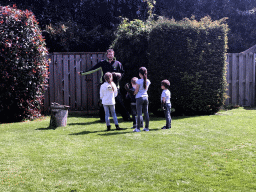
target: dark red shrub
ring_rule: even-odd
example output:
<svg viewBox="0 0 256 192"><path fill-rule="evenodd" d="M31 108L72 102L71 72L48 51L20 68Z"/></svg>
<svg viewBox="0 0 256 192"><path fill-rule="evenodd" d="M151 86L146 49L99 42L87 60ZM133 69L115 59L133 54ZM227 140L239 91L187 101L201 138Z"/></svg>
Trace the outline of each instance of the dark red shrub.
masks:
<svg viewBox="0 0 256 192"><path fill-rule="evenodd" d="M48 62L46 57L48 53L41 31L38 26L38 23L33 13L27 10L25 12L14 7L4 6L6 7L0 6L0 122L11 122L20 121L26 119L34 119L41 116L41 112L40 108L42 104L43 92L47 84L48 74Z"/></svg>

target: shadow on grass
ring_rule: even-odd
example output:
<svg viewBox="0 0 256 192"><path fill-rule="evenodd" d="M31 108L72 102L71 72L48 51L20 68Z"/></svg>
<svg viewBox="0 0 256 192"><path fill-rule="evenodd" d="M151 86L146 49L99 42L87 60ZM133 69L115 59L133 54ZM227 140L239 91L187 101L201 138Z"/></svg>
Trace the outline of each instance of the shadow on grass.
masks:
<svg viewBox="0 0 256 192"><path fill-rule="evenodd" d="M81 131L83 132L68 134L71 135L84 135L93 133L97 133L101 132L110 133L112 132L112 134L114 130L116 134L117 133L121 131L127 129L125 128L120 128L122 129L118 131L114 129L113 129L110 131L105 130L95 131ZM104 134L98 134L101 135L106 135Z"/></svg>
<svg viewBox="0 0 256 192"><path fill-rule="evenodd" d="M46 128L38 128L34 130L55 130L57 128L50 126Z"/></svg>
<svg viewBox="0 0 256 192"><path fill-rule="evenodd" d="M102 132L106 132L104 131L81 131L83 132L68 134L71 135L84 135L88 134Z"/></svg>
<svg viewBox="0 0 256 192"><path fill-rule="evenodd" d="M100 120L96 120L96 121L89 122L79 123L69 123L67 124L71 126L74 125L88 125L100 123L104 123L104 122Z"/></svg>
<svg viewBox="0 0 256 192"><path fill-rule="evenodd" d="M256 107L242 107L246 110L256 110Z"/></svg>
<svg viewBox="0 0 256 192"><path fill-rule="evenodd" d="M100 136L108 136L117 135L126 134L130 132L123 132L120 130L118 131L114 131L116 132L110 131L106 131L106 133L104 134L97 134Z"/></svg>
<svg viewBox="0 0 256 192"><path fill-rule="evenodd" d="M136 132L133 132L133 129L130 129L130 128L122 128L122 130L116 131L114 129L113 131L105 131L105 133L104 134L97 134L101 136L112 136L112 135L130 134L130 133L133 133L136 134ZM150 129L150 131L158 131L162 129ZM122 130L127 130L128 129L130 130L129 132L126 131L126 132L122 132ZM145 132L141 130L141 132ZM115 131L114 133L113 131Z"/></svg>

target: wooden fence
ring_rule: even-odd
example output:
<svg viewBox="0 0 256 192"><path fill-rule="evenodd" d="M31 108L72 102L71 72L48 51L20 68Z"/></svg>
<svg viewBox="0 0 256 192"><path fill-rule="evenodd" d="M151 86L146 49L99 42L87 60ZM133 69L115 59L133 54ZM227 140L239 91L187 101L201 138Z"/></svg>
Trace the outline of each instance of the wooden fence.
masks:
<svg viewBox="0 0 256 192"><path fill-rule="evenodd" d="M99 93L98 86L100 82L101 72L99 71L90 75L82 76L79 75L78 72L88 70L98 62L105 58L105 53L101 52L93 53L84 52L74 53L75 52L70 53L66 52L67 53L54 53L50 55L51 61L49 65L49 87L45 93L44 108L45 113L50 111L50 105L53 101L62 105L66 105L70 106L70 111L87 111L88 113L93 112L98 109Z"/></svg>
<svg viewBox="0 0 256 192"><path fill-rule="evenodd" d="M225 105L230 105L251 106L255 106L255 54L253 53L228 53L227 56L227 76L228 89L227 94L229 97L226 101Z"/></svg>
<svg viewBox="0 0 256 192"><path fill-rule="evenodd" d="M94 112L98 109L99 94L99 90L98 86L101 74L101 71L85 76L78 75L78 72L87 70L96 64L96 63L105 58L105 53L101 52L96 53L80 52L78 53L54 53L50 55L51 61L49 67L50 74L49 87L45 94L44 106L44 110L49 112L51 103L56 102L60 104L70 106L70 111L86 111L87 113ZM252 53L241 54L243 53L229 53L227 56L227 77L228 89L227 94L229 97L225 103L226 105L255 106L255 55Z"/></svg>

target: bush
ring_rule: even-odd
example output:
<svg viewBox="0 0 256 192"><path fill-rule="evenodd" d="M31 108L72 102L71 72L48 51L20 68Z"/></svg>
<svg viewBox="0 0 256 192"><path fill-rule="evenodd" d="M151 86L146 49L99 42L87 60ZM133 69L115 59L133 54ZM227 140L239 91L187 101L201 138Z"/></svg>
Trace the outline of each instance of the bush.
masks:
<svg viewBox="0 0 256 192"><path fill-rule="evenodd" d="M140 20L136 20L129 22L127 20L123 20L118 29L116 33L116 38L114 42L113 42L111 46L115 50L115 55L119 61L123 64L125 71L125 75L122 80L120 84L122 89L124 87L125 83L130 82L132 77L137 76L138 78L138 69L142 66L148 67L148 55L147 51L148 47L148 35L151 28L148 24Z"/></svg>
<svg viewBox="0 0 256 192"><path fill-rule="evenodd" d="M225 75L225 55L227 48L227 26L224 22L226 18L216 21L211 21L210 17L205 17L198 21L192 18L190 19L186 18L181 21L168 20L161 18L157 21L149 21L143 22L139 20L128 22L125 19L116 32L116 38L112 46L115 50L117 56L123 64L126 71L126 75L122 83L130 82L130 79L134 76L138 76L138 71L139 67L144 66L148 68L148 77L152 83L149 90L150 111L156 114L162 114L160 107L160 99L161 91L160 84L163 79L168 79L171 83L170 90L172 94L172 107L175 108L175 114L180 115L191 115L212 114L218 111L223 104L225 97L225 90L226 86Z"/></svg>
<svg viewBox="0 0 256 192"><path fill-rule="evenodd" d="M177 22L173 20L163 20L158 22L149 34L149 69L148 67L149 78L152 83L149 90L150 100L150 105L153 112L159 111L161 90L160 87L161 80L168 79L171 84L170 89L172 96L172 105L175 109L175 113L179 115L199 115L212 114L218 111L223 104L226 85L225 76L225 55L227 47L227 26L223 22L225 19L213 22L209 17L204 17L199 22L193 19L187 19Z"/></svg>
<svg viewBox="0 0 256 192"><path fill-rule="evenodd" d="M0 6L0 70L1 75L0 78L0 122L9 122L20 121L26 119L33 119L41 116L40 108L42 103L44 89L48 79L47 61L46 57L48 52L45 46L45 42L42 36L41 31L38 26L38 23L33 13L28 10L24 11L6 6Z"/></svg>

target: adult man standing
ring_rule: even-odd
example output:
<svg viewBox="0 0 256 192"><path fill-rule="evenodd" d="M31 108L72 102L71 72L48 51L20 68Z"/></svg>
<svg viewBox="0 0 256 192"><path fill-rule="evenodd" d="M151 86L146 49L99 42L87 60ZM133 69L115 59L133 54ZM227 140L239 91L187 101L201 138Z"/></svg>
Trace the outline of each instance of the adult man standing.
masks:
<svg viewBox="0 0 256 192"><path fill-rule="evenodd" d="M115 97L116 103L116 111L120 113L123 118L124 121L130 121L131 119L129 114L124 105L121 93L119 87L119 82L124 74L124 70L122 65L119 61L118 62L114 56L114 50L112 49L108 49L107 52L107 59L105 60L103 60L98 63L90 69L86 71L78 72L81 75L87 75L95 72L99 70L103 71L102 72L101 82L103 83L104 82L104 78L103 78L106 72L111 72L113 75L113 80L116 85L118 89L118 94L116 98ZM105 117L104 110L102 106L100 108L100 119L104 121Z"/></svg>

